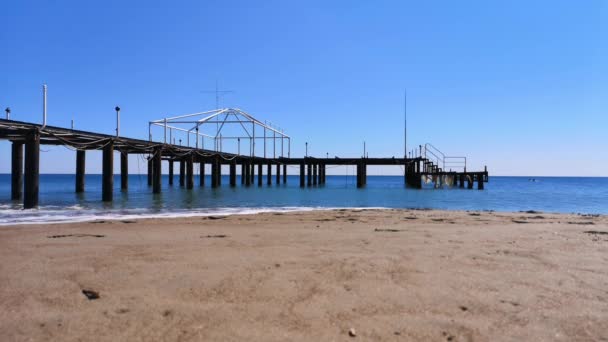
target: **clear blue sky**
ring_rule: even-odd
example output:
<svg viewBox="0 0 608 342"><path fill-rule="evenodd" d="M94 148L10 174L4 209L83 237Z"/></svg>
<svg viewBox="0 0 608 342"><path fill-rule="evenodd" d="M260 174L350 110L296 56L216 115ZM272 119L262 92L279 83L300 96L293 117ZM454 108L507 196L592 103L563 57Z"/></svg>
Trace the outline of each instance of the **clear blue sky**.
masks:
<svg viewBox="0 0 608 342"><path fill-rule="evenodd" d="M14 120L41 122L41 83L49 83L48 124L68 127L74 117L77 128L112 133L114 128L114 105L122 106L122 135L147 138L147 120L215 108L214 97L199 91L214 88L215 81L237 93L225 97L222 105L242 108L263 120L275 122L293 137L292 156L304 155L304 141L309 141L311 155L359 156L365 139L370 156L400 156L403 152L403 89L408 87L408 144L431 142L449 154L469 156L470 168L488 167L493 175L573 175L608 176L608 1L379 1L375 2L351 1L216 1L23 1L3 1L0 7L0 108L11 106ZM74 172L74 153L63 148L44 149L41 172ZM0 142L0 172L10 172L10 145ZM87 172L101 173L99 153L89 153ZM396 170L375 170L386 175ZM131 162L131 172L137 172L137 165Z"/></svg>

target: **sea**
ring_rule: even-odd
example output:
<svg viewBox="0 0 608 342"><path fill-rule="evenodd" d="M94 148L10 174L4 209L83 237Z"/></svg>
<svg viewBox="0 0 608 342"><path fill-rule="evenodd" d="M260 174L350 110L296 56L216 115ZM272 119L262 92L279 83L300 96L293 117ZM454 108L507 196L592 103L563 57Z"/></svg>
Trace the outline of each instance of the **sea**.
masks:
<svg viewBox="0 0 608 342"><path fill-rule="evenodd" d="M274 174L271 186L266 185L266 175L260 188L257 184L247 187L241 184L238 176L236 187L229 187L229 176L222 176L222 187L211 189L208 175L204 187L200 187L198 176L193 190L180 187L176 175L173 187L168 185L168 176L162 176L162 194L153 194L146 175L129 175L129 191L121 192L120 187L120 175L115 176L114 201L105 203L101 201L101 175L86 175L85 193L74 193L75 175L41 174L40 179L39 209L23 210L21 201L11 201L10 174L0 174L0 225L27 224L42 224L85 221L161 217L176 217L320 210L340 208L403 208L514 212L531 210L554 213L608 214L608 178L558 177L491 177L483 190L477 190L477 183L473 190L447 187L437 189L430 184L419 190L405 188L402 176L368 176L366 188L356 189L356 177L352 175L327 176L325 185L306 188L299 188L299 176L288 176L287 184L276 185Z"/></svg>

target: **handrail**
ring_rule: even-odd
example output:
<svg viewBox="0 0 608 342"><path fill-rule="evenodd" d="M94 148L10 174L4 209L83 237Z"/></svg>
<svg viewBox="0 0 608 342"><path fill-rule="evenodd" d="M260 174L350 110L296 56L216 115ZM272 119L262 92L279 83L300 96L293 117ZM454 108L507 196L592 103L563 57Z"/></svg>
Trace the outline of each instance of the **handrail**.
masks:
<svg viewBox="0 0 608 342"><path fill-rule="evenodd" d="M462 167L464 171L466 171L467 161L466 157L454 156L447 156L436 147L429 143L425 143L424 148L424 158L430 160L427 155L427 153L436 159L437 163L437 166L441 165L442 170L446 170L446 166L451 167L458 168Z"/></svg>

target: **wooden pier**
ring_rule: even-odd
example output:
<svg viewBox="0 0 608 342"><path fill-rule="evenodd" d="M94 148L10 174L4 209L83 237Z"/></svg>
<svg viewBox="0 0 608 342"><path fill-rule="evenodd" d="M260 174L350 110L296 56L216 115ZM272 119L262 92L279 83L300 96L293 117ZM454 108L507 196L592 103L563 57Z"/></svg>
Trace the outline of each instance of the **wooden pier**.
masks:
<svg viewBox="0 0 608 342"><path fill-rule="evenodd" d="M276 184L287 183L287 166L299 166L299 187L322 187L326 182L326 170L328 166L338 166L349 165L356 166L356 184L360 189L367 185L367 167L375 165L390 166L402 166L404 170L404 185L411 188L420 189L423 185L423 178L440 180L446 178L454 180L451 186L472 189L477 182L477 189L483 189L488 179L487 169L475 172L464 171L460 172L446 171L430 159L421 156L409 158L326 158L306 157L302 158L280 157L267 158L212 151L207 149L109 135L11 120L0 119L0 140L8 140L12 142L11 157L11 198L16 201L22 200L24 209L36 208L39 203L39 189L40 145L60 145L74 149L76 154L75 176L75 192L80 193L85 191L85 173L86 151L95 150L102 150L102 200L108 202L113 200L114 178L114 152L120 152L121 191L128 191L128 154L148 154L148 184L155 194L161 193L162 163L166 162L169 166L169 186L174 184L174 164L179 162L179 186L188 189L194 189L194 164L200 164L200 178L199 186L205 186L205 165L211 165L211 188L221 187L222 165L229 165L229 186L234 187L237 183L237 166L241 168L241 185L246 186L253 186L257 175L257 186L263 186L263 169L266 165L266 183L269 187L273 183L272 170L274 165Z"/></svg>

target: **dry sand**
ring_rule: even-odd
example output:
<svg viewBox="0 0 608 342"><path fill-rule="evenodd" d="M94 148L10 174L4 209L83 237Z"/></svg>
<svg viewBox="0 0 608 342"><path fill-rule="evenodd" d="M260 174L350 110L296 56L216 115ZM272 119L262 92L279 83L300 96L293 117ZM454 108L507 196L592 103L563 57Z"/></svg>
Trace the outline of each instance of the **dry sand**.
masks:
<svg viewBox="0 0 608 342"><path fill-rule="evenodd" d="M97 222L0 228L0 340L5 341L410 341L608 341L608 217L527 213L488 213L399 210L334 211L221 217ZM96 291L100 297L89 301L82 290ZM349 336L349 329L354 329L356 336Z"/></svg>

